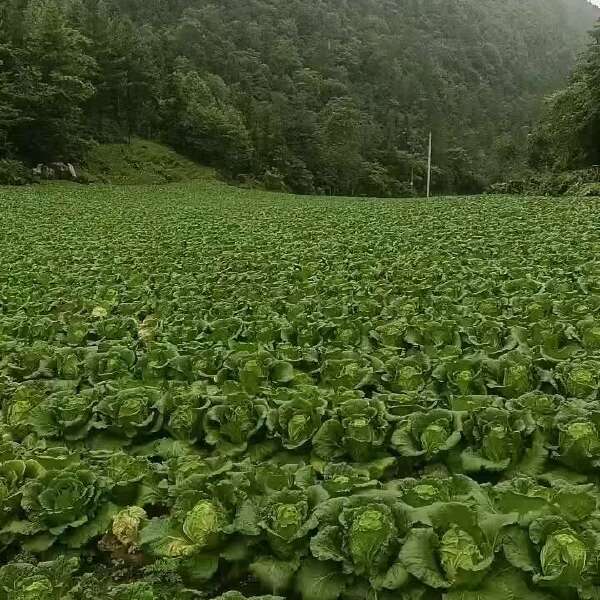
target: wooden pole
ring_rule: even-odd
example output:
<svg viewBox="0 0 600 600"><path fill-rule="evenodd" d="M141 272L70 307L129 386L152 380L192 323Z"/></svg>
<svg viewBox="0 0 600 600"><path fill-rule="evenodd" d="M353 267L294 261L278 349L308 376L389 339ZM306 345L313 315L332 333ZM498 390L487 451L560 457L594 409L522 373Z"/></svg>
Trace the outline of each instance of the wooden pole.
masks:
<svg viewBox="0 0 600 600"><path fill-rule="evenodd" d="M429 137L428 161L427 187L427 198L430 198L431 173L432 146L432 132L430 132Z"/></svg>

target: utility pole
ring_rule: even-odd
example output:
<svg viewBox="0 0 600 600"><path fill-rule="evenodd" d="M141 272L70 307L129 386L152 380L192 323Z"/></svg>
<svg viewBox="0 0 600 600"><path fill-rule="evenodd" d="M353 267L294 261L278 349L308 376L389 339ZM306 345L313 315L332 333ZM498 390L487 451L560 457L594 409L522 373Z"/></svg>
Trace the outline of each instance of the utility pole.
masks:
<svg viewBox="0 0 600 600"><path fill-rule="evenodd" d="M430 132L429 137L428 161L427 187L427 198L430 198L431 171L432 148L432 132Z"/></svg>

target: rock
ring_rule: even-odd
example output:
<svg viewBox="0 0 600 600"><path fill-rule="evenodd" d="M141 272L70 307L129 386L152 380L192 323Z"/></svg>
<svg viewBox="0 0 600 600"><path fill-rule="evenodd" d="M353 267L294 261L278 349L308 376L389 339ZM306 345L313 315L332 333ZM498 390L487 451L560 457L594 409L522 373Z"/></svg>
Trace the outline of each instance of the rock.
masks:
<svg viewBox="0 0 600 600"><path fill-rule="evenodd" d="M54 162L46 165L40 163L33 171L34 175L47 179L53 179L73 181L78 180L77 172L71 163L58 162Z"/></svg>
<svg viewBox="0 0 600 600"><path fill-rule="evenodd" d="M52 167L45 165L42 168L42 177L45 179L55 179L56 175L55 171Z"/></svg>
<svg viewBox="0 0 600 600"><path fill-rule="evenodd" d="M48 166L54 170L58 179L63 179L65 178L65 174L68 173L68 169L65 163L59 162L55 162L57 163L50 163Z"/></svg>

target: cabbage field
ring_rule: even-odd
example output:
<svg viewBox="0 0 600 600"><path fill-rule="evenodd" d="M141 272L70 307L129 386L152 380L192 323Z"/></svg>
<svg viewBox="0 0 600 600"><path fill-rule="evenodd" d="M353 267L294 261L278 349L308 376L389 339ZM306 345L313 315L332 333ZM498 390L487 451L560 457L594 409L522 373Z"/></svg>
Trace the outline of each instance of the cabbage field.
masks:
<svg viewBox="0 0 600 600"><path fill-rule="evenodd" d="M600 200L493 198L418 200L317 199L245 191L214 184L155 187L42 187L0 191L0 600L165 600L271 598L310 600L589 600L600 598Z"/></svg>

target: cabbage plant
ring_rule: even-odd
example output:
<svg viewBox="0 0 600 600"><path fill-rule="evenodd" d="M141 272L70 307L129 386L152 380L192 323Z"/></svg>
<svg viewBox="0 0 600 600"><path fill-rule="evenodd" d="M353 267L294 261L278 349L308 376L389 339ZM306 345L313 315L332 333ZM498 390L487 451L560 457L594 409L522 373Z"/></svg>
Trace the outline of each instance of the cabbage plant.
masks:
<svg viewBox="0 0 600 600"><path fill-rule="evenodd" d="M488 471L504 471L511 465L515 465L520 459L529 443L529 439L536 430L536 424L529 413L512 411L494 407L490 407L479 411L474 411L463 419L463 432L468 444L467 448L461 453L462 468L467 472Z"/></svg>
<svg viewBox="0 0 600 600"><path fill-rule="evenodd" d="M21 440L34 430L31 421L32 411L46 399L47 393L43 385L39 382L28 382L16 387L8 399L2 404L2 416L4 422L12 436L18 440Z"/></svg>
<svg viewBox="0 0 600 600"><path fill-rule="evenodd" d="M310 443L322 423L327 406L327 402L316 387L302 386L285 396L275 399L276 407L269 410L267 422L269 429L276 437L280 438L283 446L288 449L295 450Z"/></svg>
<svg viewBox="0 0 600 600"><path fill-rule="evenodd" d="M153 556L157 557L184 558L203 552L213 551L221 542L226 533L229 520L227 512L220 503L206 499L201 499L187 513L176 516L153 518L139 531L139 545Z"/></svg>
<svg viewBox="0 0 600 600"><path fill-rule="evenodd" d="M561 463L578 472L584 472L592 470L600 464L600 413L595 406L595 403L581 403L573 402L560 409L556 417L553 431L555 444L554 455Z"/></svg>
<svg viewBox="0 0 600 600"><path fill-rule="evenodd" d="M494 359L489 359L485 361L486 382L486 387L495 393L508 398L514 398L537 389L537 378L532 356L520 350L513 350Z"/></svg>
<svg viewBox="0 0 600 600"><path fill-rule="evenodd" d="M75 557L59 557L51 561L35 563L22 561L11 562L0 567L0 599L5 600L75 600L75 589L77 584L76 575L80 565L79 559Z"/></svg>
<svg viewBox="0 0 600 600"><path fill-rule="evenodd" d="M31 411L29 422L32 428L39 437L46 438L54 438L72 441L85 439L96 426L100 425L97 415L98 394L92 389L83 390L78 394L70 392L59 392L51 395L34 407Z"/></svg>
<svg viewBox="0 0 600 600"><path fill-rule="evenodd" d="M98 410L103 419L108 431L131 439L141 435L154 433L160 430L163 424L165 399L164 394L156 388L150 387L136 387L119 391L100 400Z"/></svg>
<svg viewBox="0 0 600 600"><path fill-rule="evenodd" d="M139 542L139 536L140 528L147 522L147 514L145 510L138 506L130 506L120 511L114 516L112 524L112 533L118 541L130 551L137 549Z"/></svg>
<svg viewBox="0 0 600 600"><path fill-rule="evenodd" d="M174 438L192 444L202 439L204 435L202 423L205 412L210 407L209 393L215 391L200 383L195 383L190 386L182 385L172 386L168 393L165 404L166 423L165 428Z"/></svg>
<svg viewBox="0 0 600 600"><path fill-rule="evenodd" d="M376 589L399 589L407 583L409 576L405 569L396 561L402 540L408 529L407 514L399 503L388 503L383 497L379 499L376 493L371 497L357 496L332 500L324 503L317 512L320 523L318 532L311 538L310 547L312 555L320 561L333 561L339 563L343 574L358 576L365 579Z"/></svg>
<svg viewBox="0 0 600 600"><path fill-rule="evenodd" d="M391 438L391 446L403 457L428 459L448 451L455 447L461 440L462 436L459 423L454 413L444 409L435 409L428 412L416 412L397 422Z"/></svg>
<svg viewBox="0 0 600 600"><path fill-rule="evenodd" d="M21 504L29 525L21 527L17 530L28 536L39 534L37 538L31 539L32 547L44 549L52 545L58 536L68 545L79 548L93 538L105 532L117 507L107 502L103 495L105 491L103 482L91 471L77 464L63 470L51 470L45 472L37 478L29 481L23 486Z"/></svg>
<svg viewBox="0 0 600 600"><path fill-rule="evenodd" d="M371 386L375 383L375 374L377 370L383 370L383 364L373 357L364 355L357 352L345 351L343 352L332 352L324 357L319 371L321 383L326 387L337 389L345 389L349 390L360 389Z"/></svg>
<svg viewBox="0 0 600 600"><path fill-rule="evenodd" d="M399 420L412 413L421 412L427 412L442 405L442 400L433 393L415 391L403 393L374 393L373 398L382 402L385 406L387 420L391 423Z"/></svg>
<svg viewBox="0 0 600 600"><path fill-rule="evenodd" d="M563 362L556 368L555 377L559 383L561 392L564 396L573 398L588 399L592 400L596 398L600 387L600 361L596 360L576 360L568 362Z"/></svg>
<svg viewBox="0 0 600 600"><path fill-rule="evenodd" d="M437 386L441 394L446 395L478 395L487 393L483 375L482 362L478 356L452 359L440 363L433 372L432 376L437 382Z"/></svg>
<svg viewBox="0 0 600 600"><path fill-rule="evenodd" d="M23 493L23 488L28 481L37 479L44 473L44 469L40 463L32 459L27 459L13 458L15 459L5 460L0 463L0 527L7 524L18 515Z"/></svg>
<svg viewBox="0 0 600 600"><path fill-rule="evenodd" d="M379 486L379 482L372 478L368 468L362 468L359 466L354 466L344 463L331 463L326 465L323 471L321 485L326 492L332 497L339 496L347 496L357 492L371 488L375 488Z"/></svg>
<svg viewBox="0 0 600 600"><path fill-rule="evenodd" d="M242 391L233 391L224 396L210 397L210 405L204 412L203 425L206 443L214 447L220 453L225 455L238 454L246 449L253 436L257 434L264 425L267 417L267 405L265 399L255 398Z"/></svg>
<svg viewBox="0 0 600 600"><path fill-rule="evenodd" d="M491 513L462 503L451 502L434 504L414 512L412 518L417 521L409 531L400 552L400 562L411 575L432 589L446 590L465 588L475 589L492 569L494 559L502 538L502 532L516 520L516 514L501 515Z"/></svg>
<svg viewBox="0 0 600 600"><path fill-rule="evenodd" d="M430 360L426 354L418 353L404 357L395 357L388 361L386 365L386 371L382 376L383 385L388 390L394 393L418 392L424 389L429 382Z"/></svg>
<svg viewBox="0 0 600 600"><path fill-rule="evenodd" d="M126 346L116 344L108 347L101 351L98 347L88 350L85 359L86 367L89 383L94 384L126 377L130 375L136 362L136 355L135 351Z"/></svg>
<svg viewBox="0 0 600 600"><path fill-rule="evenodd" d="M576 324L579 331L582 342L586 350L594 352L600 350L600 322L597 318L589 317L583 319Z"/></svg>
<svg viewBox="0 0 600 600"><path fill-rule="evenodd" d="M315 490L302 491L298 490L284 490L272 494L258 501L259 509L259 527L265 531L267 539L275 555L283 559L291 558L301 551L303 546L307 546L309 533L317 527L318 523L314 510L320 498Z"/></svg>
<svg viewBox="0 0 600 600"><path fill-rule="evenodd" d="M539 483L536 479L529 477L516 477L496 484L489 492L490 497L496 510L503 513L517 513L521 524L528 525L535 519L548 516L558 516L569 522L579 521L589 518L596 509L597 500L591 484L579 485L561 481L550 486Z"/></svg>
<svg viewBox="0 0 600 600"><path fill-rule="evenodd" d="M518 412L527 413L532 421L536 423L536 429L550 433L554 425L554 420L557 414L562 398L557 395L547 394L540 391L534 391L506 401L505 408L511 412Z"/></svg>
<svg viewBox="0 0 600 600"><path fill-rule="evenodd" d="M348 399L335 407L332 417L324 422L313 438L313 447L316 454L321 458L326 460L335 459L347 456L352 460L358 462L366 461L385 446L390 425L386 418L385 406L381 401L363 398Z"/></svg>
<svg viewBox="0 0 600 600"><path fill-rule="evenodd" d="M464 475L445 476L447 477L430 475L419 478L407 478L390 482L384 485L384 489L397 491L399 499L409 506L416 508L429 506L436 503L459 502L485 507L489 507L490 503L487 490L482 488L477 482Z"/></svg>
<svg viewBox="0 0 600 600"><path fill-rule="evenodd" d="M506 537L503 544L504 553L508 561L516 567L533 575L533 582L543 587L553 588L558 592L570 588L580 592L589 587L597 575L597 554L600 547L595 533L591 530L580 530L560 516L545 516L532 521L527 530L513 528Z"/></svg>

